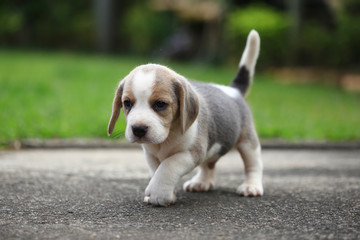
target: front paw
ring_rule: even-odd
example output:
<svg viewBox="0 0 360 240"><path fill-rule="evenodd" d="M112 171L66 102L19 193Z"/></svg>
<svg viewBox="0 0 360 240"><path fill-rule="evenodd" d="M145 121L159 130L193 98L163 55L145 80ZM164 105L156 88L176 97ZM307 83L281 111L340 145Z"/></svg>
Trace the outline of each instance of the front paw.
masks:
<svg viewBox="0 0 360 240"><path fill-rule="evenodd" d="M262 183L246 183L246 182L244 183L238 187L237 191L236 191L239 195L247 197L262 196L264 191L263 188Z"/></svg>
<svg viewBox="0 0 360 240"><path fill-rule="evenodd" d="M176 200L176 193L174 189L158 186L151 186L154 185L150 183L146 189L145 191L145 195L144 202L155 206L168 206L174 204Z"/></svg>

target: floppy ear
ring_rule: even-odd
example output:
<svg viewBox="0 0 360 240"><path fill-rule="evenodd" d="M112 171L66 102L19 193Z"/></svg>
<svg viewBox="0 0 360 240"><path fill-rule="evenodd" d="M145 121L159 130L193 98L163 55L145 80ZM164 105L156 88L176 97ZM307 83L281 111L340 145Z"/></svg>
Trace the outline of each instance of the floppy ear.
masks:
<svg viewBox="0 0 360 240"><path fill-rule="evenodd" d="M121 82L120 83L118 88L117 88L113 102L112 110L112 114L108 125L108 128L107 133L109 137L113 131L115 125L120 113L120 111L122 107L122 101L123 85L124 85L123 81Z"/></svg>
<svg viewBox="0 0 360 240"><path fill-rule="evenodd" d="M189 128L196 119L198 115L199 111L199 101L197 93L196 93L188 82L184 79L181 79L175 83L176 88L175 88L177 93L179 105L179 114L182 134L184 134Z"/></svg>

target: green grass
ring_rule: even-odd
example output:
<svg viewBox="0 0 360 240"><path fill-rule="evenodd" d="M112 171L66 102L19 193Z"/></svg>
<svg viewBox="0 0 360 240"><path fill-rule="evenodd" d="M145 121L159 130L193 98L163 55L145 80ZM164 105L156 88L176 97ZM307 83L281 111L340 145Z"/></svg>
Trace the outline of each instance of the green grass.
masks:
<svg viewBox="0 0 360 240"><path fill-rule="evenodd" d="M0 50L0 144L17 139L34 138L65 138L82 137L87 138L98 137L105 138L108 120L110 116L113 96L118 81L137 65L147 63L146 59L127 57L109 57L83 54L35 52ZM311 84L281 84L269 76L257 74L248 99L252 107L259 135L263 138L282 138L292 140L351 140L360 139L360 94L346 92L330 86ZM196 64L190 64L168 63L167 65L188 78L228 84L235 74L236 69L214 67ZM114 138L123 136L125 124L123 115L115 129Z"/></svg>
<svg viewBox="0 0 360 240"><path fill-rule="evenodd" d="M249 97L249 102L252 107L257 127L261 137L270 138L277 137L292 140L355 140L360 139L360 94L350 93L337 88L318 84L294 84L290 85L277 83L266 77L260 77L254 85L251 93Z"/></svg>

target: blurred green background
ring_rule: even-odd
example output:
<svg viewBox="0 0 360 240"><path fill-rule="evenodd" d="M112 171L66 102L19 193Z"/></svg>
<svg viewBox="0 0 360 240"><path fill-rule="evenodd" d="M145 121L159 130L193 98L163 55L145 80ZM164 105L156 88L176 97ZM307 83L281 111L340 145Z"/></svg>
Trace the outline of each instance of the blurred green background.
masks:
<svg viewBox="0 0 360 240"><path fill-rule="evenodd" d="M1 0L0 8L0 145L5 145L12 141L31 138L105 138L108 119L110 115L113 95L118 81L139 64L155 62L167 65L190 79L229 84L236 73L236 67L244 47L247 35L251 29L256 29L261 37L261 51L257 66L254 84L248 99L254 114L260 138L279 138L293 141L304 140L360 140L360 134L360 25L360 2L353 0L276 0L270 1L180 0L79 0L75 1L65 0ZM124 136L125 120L121 118L112 137L119 138Z"/></svg>

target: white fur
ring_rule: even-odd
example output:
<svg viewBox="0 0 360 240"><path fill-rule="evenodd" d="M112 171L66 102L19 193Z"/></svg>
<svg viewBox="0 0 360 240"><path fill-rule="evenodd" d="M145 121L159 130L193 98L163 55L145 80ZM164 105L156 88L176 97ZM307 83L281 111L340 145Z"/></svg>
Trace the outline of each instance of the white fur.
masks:
<svg viewBox="0 0 360 240"><path fill-rule="evenodd" d="M243 159L245 170L245 182L237 188L237 193L244 196L259 196L263 195L262 174L263 168L261 154L261 148L259 145L255 150L247 143L242 143L237 147Z"/></svg>
<svg viewBox="0 0 360 240"><path fill-rule="evenodd" d="M132 81L132 91L136 100L130 112L127 117L126 138L131 142L137 141L137 137L132 133L132 125L143 125L148 126L148 132L141 140L148 143L142 145L152 178L146 189L144 201L151 204L165 206L174 203L176 198L174 191L174 187L181 177L190 171L195 167L195 161L189 151L190 147L195 143L198 130L198 123L197 119L183 135L180 128L168 133L161 123L161 120L149 105L149 99L153 91L155 79L155 75L153 71L145 73L139 68L135 73Z"/></svg>
<svg viewBox="0 0 360 240"><path fill-rule="evenodd" d="M134 74L133 80L132 91L137 101L133 105L131 110L127 118L127 124L125 132L125 135L129 142L134 142L148 141L155 144L163 142L168 134L167 130L163 126L161 120L155 112L151 108L149 105L149 99L152 93L155 80L155 71L144 73L141 69ZM137 137L133 134L132 127L135 125L143 125L148 127L148 132L144 138L139 141Z"/></svg>
<svg viewBox="0 0 360 240"><path fill-rule="evenodd" d="M215 84L211 84L214 86L223 91L226 95L230 96L230 97L235 99L240 97L240 93L237 89L230 87L222 85Z"/></svg>
<svg viewBox="0 0 360 240"><path fill-rule="evenodd" d="M196 119L183 136L180 131L176 132L170 132L166 144L161 145L147 144L142 144L143 148L147 153L146 155L152 156L160 162L160 163L169 157L174 153L187 150L194 144L198 130L198 122Z"/></svg>
<svg viewBox="0 0 360 240"><path fill-rule="evenodd" d="M221 148L221 145L219 143L215 143L215 144L211 146L211 147L207 153L207 160L210 160L217 157L219 152Z"/></svg>
<svg viewBox="0 0 360 240"><path fill-rule="evenodd" d="M190 180L186 181L183 185L183 190L186 191L198 192L207 191L211 189L214 189L214 182L215 168L211 169L205 164L204 164L199 167L197 174Z"/></svg>
<svg viewBox="0 0 360 240"><path fill-rule="evenodd" d="M155 205L159 205L166 206L175 202L176 198L174 191L175 186L182 176L191 171L195 166L195 161L188 150L195 142L198 129L198 121L196 120L185 133L183 136L180 131L171 132L168 137L166 143L154 145L155 144L142 144L143 148L152 178L145 191L145 195L144 202Z"/></svg>
<svg viewBox="0 0 360 240"><path fill-rule="evenodd" d="M171 70L163 66L154 64L150 64L134 69L127 81L132 81L132 92L135 99L131 110L127 116L127 124L125 134L127 139L131 142L147 143L142 145L152 178L146 188L144 201L150 204L165 206L172 204L176 201L175 187L181 177L192 170L199 164L199 171L194 177L183 185L184 190L189 191L205 191L214 188L215 163L220 156L221 143L214 143L206 153L207 134L199 134L202 129L206 129L202 124L208 124L196 119L186 132L182 134L179 123L179 119L175 119L173 128L165 128L162 124L161 118L154 112L149 104L149 100L155 87L156 74L156 70L160 69L166 71L172 75L172 79L182 79L178 82L183 82L187 81L182 76ZM245 182L237 188L237 193L246 196L261 196L263 193L262 178L262 168L261 151L260 146L255 149L254 144L249 142L241 142L237 147L244 161L245 169ZM252 31L249 35L245 49L239 64L240 66L245 66L250 72L250 78L253 76L257 57L259 53L260 39L257 31ZM240 92L236 89L231 87L214 84L212 84L228 96L235 99L241 97ZM135 124L148 127L146 135L140 139L133 134L132 128ZM111 133L113 125L116 121L112 120L118 116L114 115L111 119L109 127ZM200 109L208 106L200 101ZM190 91L189 94L197 94L196 91ZM115 99L113 106L117 107ZM199 146L193 145L201 143Z"/></svg>
<svg viewBox="0 0 360 240"><path fill-rule="evenodd" d="M150 96L152 92L155 81L155 71L146 72L146 73L140 70L136 72L133 78L133 84L132 89L133 93L137 100L138 99L148 99Z"/></svg>
<svg viewBox="0 0 360 240"><path fill-rule="evenodd" d="M250 78L252 78L254 74L255 70L256 61L258 57L260 49L260 38L258 33L254 30L252 30L249 34L247 40L246 46L240 61L239 66L240 67L244 65L246 66L249 71L250 75Z"/></svg>
<svg viewBox="0 0 360 240"><path fill-rule="evenodd" d="M197 174L191 179L187 181L183 184L183 189L186 191L196 191L194 192L203 191L207 191L214 188L214 182L215 168L210 169L208 165L208 163L218 160L219 156L219 152L221 148L221 144L217 143L213 144L207 153L206 160L206 162L201 165L198 170Z"/></svg>
<svg viewBox="0 0 360 240"><path fill-rule="evenodd" d="M190 171L195 167L195 162L190 152L189 151L185 151L176 153L163 161L156 170L147 187L145 191L145 195L144 202L146 202L155 205L167 206L174 203L176 199L176 195L174 189L175 186L182 176L186 174Z"/></svg>

